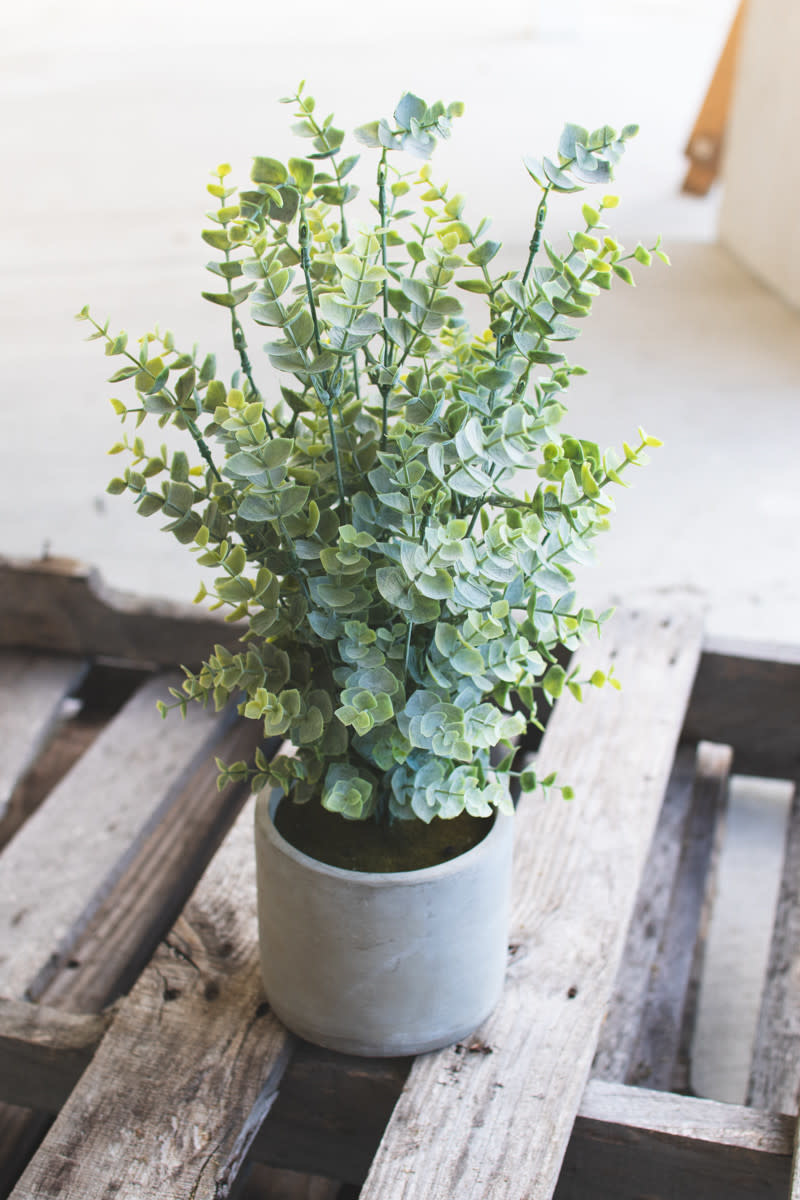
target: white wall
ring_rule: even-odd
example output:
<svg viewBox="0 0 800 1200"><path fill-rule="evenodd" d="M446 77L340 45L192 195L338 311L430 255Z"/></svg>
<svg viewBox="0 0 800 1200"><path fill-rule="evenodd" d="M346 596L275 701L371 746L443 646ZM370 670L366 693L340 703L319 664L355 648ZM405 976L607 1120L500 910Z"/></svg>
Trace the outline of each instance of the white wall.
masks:
<svg viewBox="0 0 800 1200"><path fill-rule="evenodd" d="M720 238L724 245L764 282L795 306L800 306L800 148L798 121L800 112L800 8L794 0L749 0L739 57L733 103L726 143L723 195L720 218Z"/></svg>

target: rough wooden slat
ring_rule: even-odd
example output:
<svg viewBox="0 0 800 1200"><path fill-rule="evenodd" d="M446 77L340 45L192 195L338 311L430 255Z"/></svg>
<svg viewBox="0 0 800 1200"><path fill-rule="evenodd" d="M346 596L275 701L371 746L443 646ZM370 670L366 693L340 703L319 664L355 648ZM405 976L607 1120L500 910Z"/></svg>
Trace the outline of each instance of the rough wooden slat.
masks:
<svg viewBox="0 0 800 1200"><path fill-rule="evenodd" d="M111 1020L111 1014L79 1016L36 1004L0 998L0 1102L57 1112L93 1055Z"/></svg>
<svg viewBox="0 0 800 1200"><path fill-rule="evenodd" d="M226 1200L254 1134L266 1115L289 1056L291 1039L263 1001L258 967L252 804L247 804L172 931L127 998L121 1001L112 1027L13 1193L14 1200L74 1197L93 1200Z"/></svg>
<svg viewBox="0 0 800 1200"><path fill-rule="evenodd" d="M678 1063L681 1048L686 1039L685 1030L694 1023L689 1014L695 1000L690 983L701 961L696 948L703 944L715 883L715 866L719 851L732 755L730 747L704 742L698 746L690 813L684 832L670 903L660 941L658 958L651 973L647 992L638 1024L638 1033L626 1082L660 1090L674 1090L678 1072L685 1076L685 1064Z"/></svg>
<svg viewBox="0 0 800 1200"><path fill-rule="evenodd" d="M191 775L161 819L139 841L137 849L107 900L102 904L77 942L72 947L66 968L53 973L47 969L29 988L32 997L78 1012L95 1012L129 989L153 953L159 941L179 915L197 881L247 798L247 789L236 783L219 792L214 757L207 757ZM251 759L256 747L262 743L262 731L257 721L237 721L213 749L226 762Z"/></svg>
<svg viewBox="0 0 800 1200"><path fill-rule="evenodd" d="M217 641L230 645L236 634L235 627L202 611L163 601L149 601L105 587L97 572L74 560L57 558L23 561L0 558L0 645L75 654L110 657L165 666L200 664Z"/></svg>
<svg viewBox="0 0 800 1200"><path fill-rule="evenodd" d="M79 683L88 668L84 660L68 657L45 656L16 651L0 651L0 744L4 748L0 763L0 845L5 839L1 833L9 817L9 806L15 789L56 727L64 699Z"/></svg>
<svg viewBox="0 0 800 1200"><path fill-rule="evenodd" d="M705 739L733 746L737 773L792 779L800 777L800 647L755 643L714 638L707 639L687 712L683 736L689 743Z"/></svg>
<svg viewBox="0 0 800 1200"><path fill-rule="evenodd" d="M601 1029L592 1072L597 1078L614 1082L626 1082L633 1067L640 1020L652 972L656 967L657 956L674 886L684 831L690 807L696 752L693 746L682 746L676 755L654 836L642 874L642 879L611 1001Z"/></svg>
<svg viewBox="0 0 800 1200"><path fill-rule="evenodd" d="M594 1079L587 1088L553 1200L692 1200L784 1200L788 1195L793 1132L791 1119L742 1107L611 1084Z"/></svg>
<svg viewBox="0 0 800 1200"><path fill-rule="evenodd" d="M604 656L613 655L624 683L620 697L592 696L578 710L568 702L557 705L539 753L543 772L558 766L577 791L573 803L527 797L519 807L511 963L501 1004L479 1032L473 1053L451 1049L417 1059L362 1192L362 1200L480 1200L489 1195L498 1200L550 1200L591 1064L600 1023L610 997L649 842L654 829L700 651L700 622L693 614L663 617L630 612L617 616L602 646ZM580 656L586 665L595 665L601 653L595 648Z"/></svg>
<svg viewBox="0 0 800 1200"><path fill-rule="evenodd" d="M783 867L769 957L753 1051L748 1089L748 1103L770 1110L796 1115L800 1106L800 788L795 787L788 824Z"/></svg>
<svg viewBox="0 0 800 1200"><path fill-rule="evenodd" d="M210 757L191 775L158 824L142 839L137 853L99 907L70 956L53 961L29 989L39 998L66 1010L96 1012L130 986L174 920L221 837L237 815L248 794L241 782L228 785L221 793L216 789L216 765ZM8 1195L50 1123L42 1113L0 1104L0 1196ZM238 722L214 748L223 758L232 761L248 754L259 732L255 722Z"/></svg>
<svg viewBox="0 0 800 1200"><path fill-rule="evenodd" d="M164 688L179 678L168 674L148 681L128 702L0 855L0 994L19 999L52 957L63 958L80 934L126 864L137 838L143 837L173 797L200 756L205 756L223 734L225 723L193 705L185 722L176 715L164 723L155 708L156 698L169 698Z"/></svg>

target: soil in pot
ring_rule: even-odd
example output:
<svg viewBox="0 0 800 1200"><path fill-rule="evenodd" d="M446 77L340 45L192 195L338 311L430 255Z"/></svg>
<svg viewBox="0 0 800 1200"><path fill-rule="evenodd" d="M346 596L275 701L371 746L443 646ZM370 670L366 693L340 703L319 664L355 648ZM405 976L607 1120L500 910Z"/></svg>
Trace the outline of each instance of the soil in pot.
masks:
<svg viewBox="0 0 800 1200"><path fill-rule="evenodd" d="M344 820L339 814L329 812L315 801L299 805L284 797L280 802L274 817L275 826L284 839L301 852L319 861L336 867L363 872L391 872L416 870L436 865L464 854L485 838L493 824L494 817L476 818L465 812L453 819L434 818L431 822L395 820L385 826L372 819L361 821Z"/></svg>

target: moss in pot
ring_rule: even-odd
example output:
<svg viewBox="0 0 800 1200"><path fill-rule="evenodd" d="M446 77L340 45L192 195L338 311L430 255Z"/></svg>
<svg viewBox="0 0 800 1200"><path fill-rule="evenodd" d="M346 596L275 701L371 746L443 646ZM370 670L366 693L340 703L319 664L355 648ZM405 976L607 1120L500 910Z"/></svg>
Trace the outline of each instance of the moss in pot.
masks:
<svg viewBox="0 0 800 1200"><path fill-rule="evenodd" d="M371 206L354 219L359 161L330 117L321 118L301 84L291 104L308 154L287 161L257 156L246 188L233 187L227 163L213 172L211 226L201 235L217 256L208 265L216 284L204 297L226 311L240 368L227 383L218 377L215 357L178 348L169 332L150 331L136 347L82 310L109 355L122 359L112 381L129 381L136 399L111 401L125 423L173 425L186 434L186 450L148 449L135 430L111 449L129 460L108 491L130 494L142 516L157 516L216 578L198 593L246 628L240 641L217 647L174 695L176 706L239 703L241 713L294 745L293 752L220 766L220 781L246 778L262 797L258 820L271 829L276 789L287 796L267 839L298 849L290 858L327 863L354 888L354 876L453 874L452 862L472 862L500 828L511 828L514 741L536 717L541 700L617 680L599 670L586 680L560 666L556 654L597 633L605 618L578 603L572 569L587 559L614 506L608 491L656 440L643 433L617 455L561 429L567 390L582 370L565 355L599 292L633 281L631 267L665 257L659 243L627 252L608 234L605 218L618 201L603 190L635 129L565 127L555 159L523 160L537 201L528 256L521 272L494 268L501 245L489 237L487 221L470 224L463 199L435 181L427 160L461 110L404 94L392 116L355 131L374 163L366 175ZM558 250L544 236L548 207L554 195L581 190L599 184L601 198L582 207L583 227ZM462 1021L376 1050L378 1034L355 1053L407 1053L468 1033ZM484 305L483 325L471 331L463 316L463 293ZM570 789L530 768L520 775L522 788ZM344 1050L355 1048L347 1035L316 1033L305 1025L297 1031ZM294 1015L267 978L268 996L290 1026ZM506 918L509 887L502 883L494 938ZM363 1028L368 986L349 1007ZM425 993L416 964L410 982L412 995ZM267 365L249 347L263 338ZM510 832L501 856L509 873ZM273 964L282 949L261 949ZM299 986L319 991L312 976Z"/></svg>

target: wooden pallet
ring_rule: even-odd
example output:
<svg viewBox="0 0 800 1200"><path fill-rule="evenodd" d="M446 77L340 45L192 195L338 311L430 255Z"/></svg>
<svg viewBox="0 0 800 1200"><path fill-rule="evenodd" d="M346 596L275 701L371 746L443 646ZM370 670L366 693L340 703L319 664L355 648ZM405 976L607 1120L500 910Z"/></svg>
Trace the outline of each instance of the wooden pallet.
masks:
<svg viewBox="0 0 800 1200"><path fill-rule="evenodd" d="M560 766L577 791L573 803L523 796L518 810L514 910L506 990L497 1011L467 1043L412 1060L362 1060L314 1049L287 1034L262 998L257 965L251 800L239 788L216 792L214 754L236 759L252 751L258 731L232 714L160 721L153 705L173 678L173 663L197 661L207 646L232 632L209 619L119 601L74 563L0 564L0 732L5 748L0 785L0 1175L0 1193L22 1200L73 1197L77 1200L222 1200L226 1197L389 1200L587 1200L700 1196L713 1200L800 1195L791 1167L800 1076L800 999L796 985L800 916L796 901L800 819L793 820L752 1074L752 1108L726 1105L686 1096L694 1005L730 771L797 778L800 655L702 643L700 620L692 613L621 612L587 662L613 657L625 685L621 694L556 705L538 754L542 767Z"/></svg>

